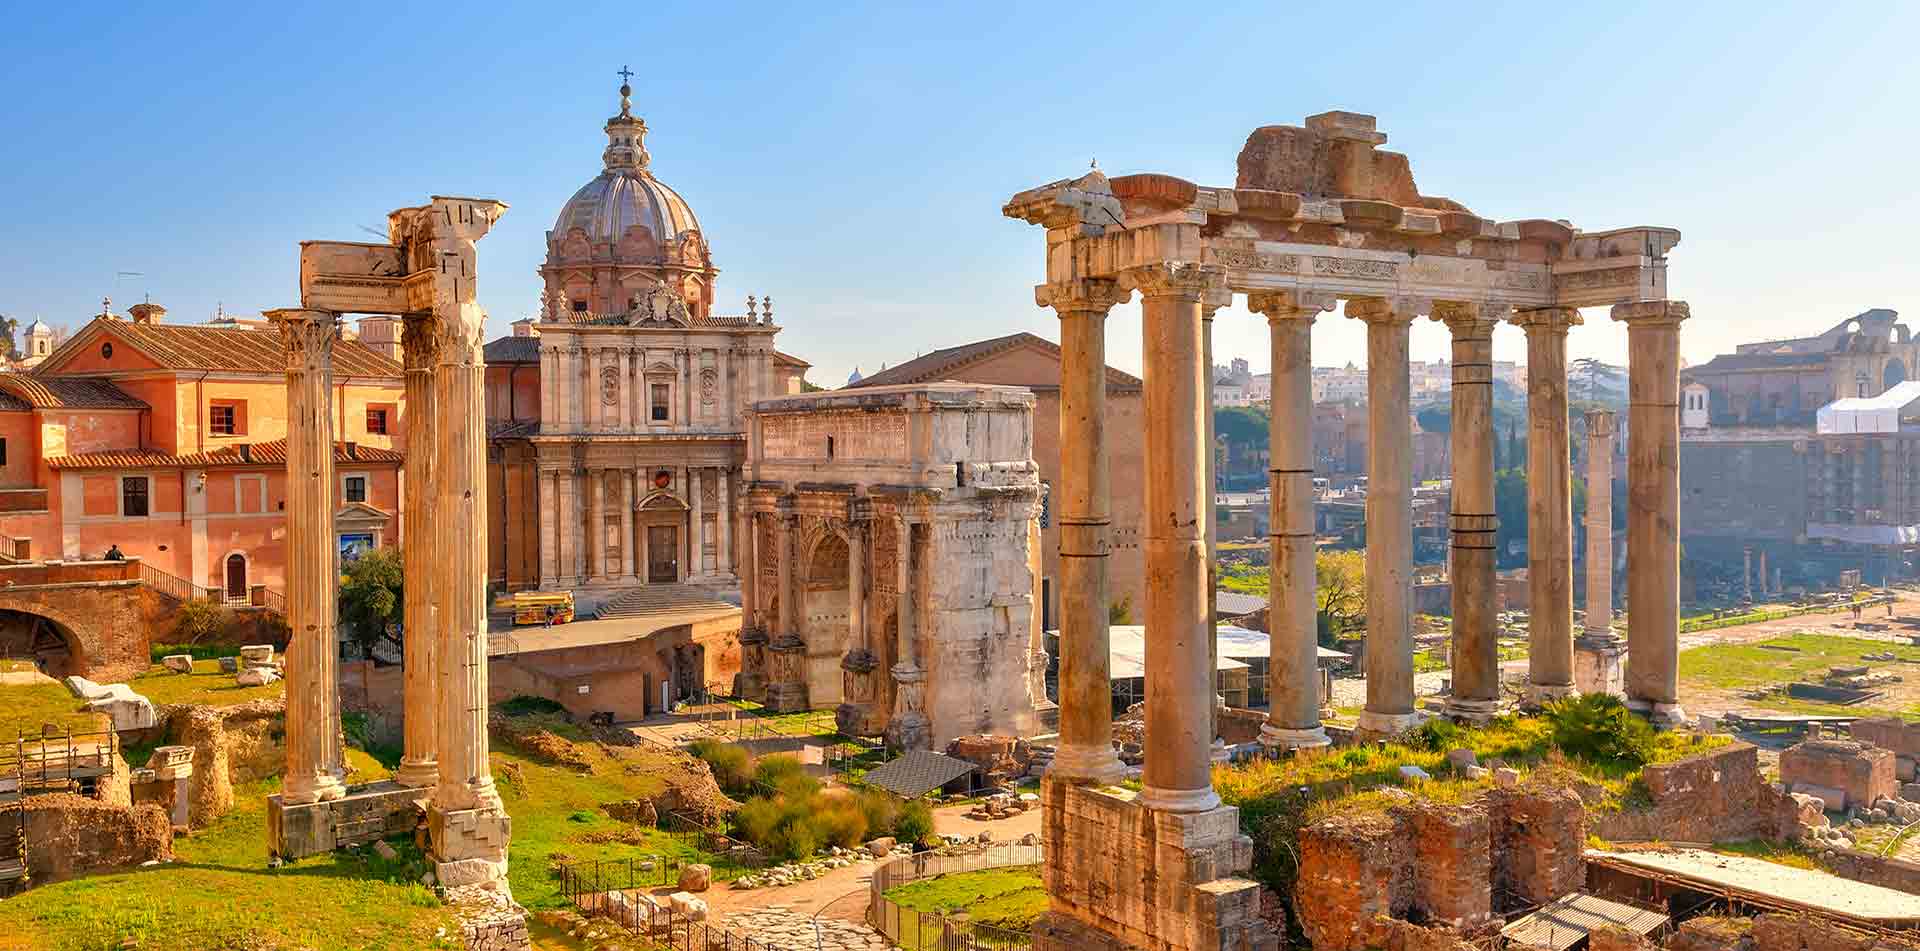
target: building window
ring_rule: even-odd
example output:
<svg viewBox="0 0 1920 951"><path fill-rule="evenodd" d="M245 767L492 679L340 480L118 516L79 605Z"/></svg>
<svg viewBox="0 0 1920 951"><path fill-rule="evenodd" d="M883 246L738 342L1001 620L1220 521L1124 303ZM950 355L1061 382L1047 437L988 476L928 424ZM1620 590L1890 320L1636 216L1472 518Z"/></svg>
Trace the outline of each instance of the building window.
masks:
<svg viewBox="0 0 1920 951"><path fill-rule="evenodd" d="M6 438L0 438L0 466L5 466L7 463Z"/></svg>
<svg viewBox="0 0 1920 951"><path fill-rule="evenodd" d="M343 492L344 500L348 502L367 502L367 478L363 476L347 476L343 482Z"/></svg>
<svg viewBox="0 0 1920 951"><path fill-rule="evenodd" d="M388 411L384 408L375 408L369 407L366 412L366 429L369 434L376 435L386 435L388 431Z"/></svg>
<svg viewBox="0 0 1920 951"><path fill-rule="evenodd" d="M149 479L144 476L128 476L121 479L122 503L122 515L129 517L145 517L149 515Z"/></svg>
<svg viewBox="0 0 1920 951"><path fill-rule="evenodd" d="M572 303L572 309L574 313L586 313L588 308L587 300L574 300Z"/></svg>
<svg viewBox="0 0 1920 951"><path fill-rule="evenodd" d="M103 342L100 348L100 356L104 359L111 359L115 350L111 342Z"/></svg>
<svg viewBox="0 0 1920 951"><path fill-rule="evenodd" d="M662 383L651 384L650 391L650 417L652 421L661 422L669 421L669 385Z"/></svg>
<svg viewBox="0 0 1920 951"><path fill-rule="evenodd" d="M215 435L231 436L237 433L235 413L235 407L228 405L213 405L210 409L210 431Z"/></svg>

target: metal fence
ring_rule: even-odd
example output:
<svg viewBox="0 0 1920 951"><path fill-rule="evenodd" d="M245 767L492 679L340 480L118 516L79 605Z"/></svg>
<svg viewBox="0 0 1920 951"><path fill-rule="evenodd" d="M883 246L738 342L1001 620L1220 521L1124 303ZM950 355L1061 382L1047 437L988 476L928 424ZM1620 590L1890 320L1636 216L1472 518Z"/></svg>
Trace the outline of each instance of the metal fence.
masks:
<svg viewBox="0 0 1920 951"><path fill-rule="evenodd" d="M868 916L870 924L898 946L909 951L1026 951L1031 948L1031 934L954 919L945 915L908 909L885 897L886 892L899 885L929 877L998 868L1036 866L1043 862L1042 847L1007 843L976 852L956 855L925 853L906 856L876 867L872 875Z"/></svg>
<svg viewBox="0 0 1920 951"><path fill-rule="evenodd" d="M746 841L729 836L684 813L672 812L661 818L656 826L677 840L691 842L698 850L713 855L720 862L752 869L762 869L770 863L765 853Z"/></svg>
<svg viewBox="0 0 1920 951"><path fill-rule="evenodd" d="M568 901L583 906L595 894L610 891L642 889L678 885L681 861L664 855L647 858L629 858L622 860L601 860L563 864L558 868L559 891Z"/></svg>

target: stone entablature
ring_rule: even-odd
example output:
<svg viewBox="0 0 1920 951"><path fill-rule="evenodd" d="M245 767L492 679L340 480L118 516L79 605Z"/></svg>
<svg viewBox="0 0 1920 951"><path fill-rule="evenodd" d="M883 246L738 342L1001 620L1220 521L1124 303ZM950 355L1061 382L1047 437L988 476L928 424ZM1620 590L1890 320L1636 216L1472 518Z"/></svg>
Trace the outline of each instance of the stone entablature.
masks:
<svg viewBox="0 0 1920 951"><path fill-rule="evenodd" d="M1030 734L1044 692L1038 688L1036 574L1039 479L1031 454L1033 394L1023 388L945 383L872 388L763 401L755 407L749 429L746 495L750 566L743 566L743 689L781 710L836 707L843 731L884 736L898 748L928 748L969 733Z"/></svg>

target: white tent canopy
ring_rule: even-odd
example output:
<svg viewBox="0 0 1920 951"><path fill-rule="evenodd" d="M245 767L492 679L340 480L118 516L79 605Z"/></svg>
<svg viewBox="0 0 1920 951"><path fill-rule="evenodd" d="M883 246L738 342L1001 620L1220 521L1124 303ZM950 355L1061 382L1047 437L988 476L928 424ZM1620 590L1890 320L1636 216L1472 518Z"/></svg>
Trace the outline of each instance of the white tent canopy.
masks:
<svg viewBox="0 0 1920 951"><path fill-rule="evenodd" d="M1903 411L1916 402L1920 402L1920 380L1911 380L1893 386L1879 396L1867 398L1848 398L1835 401L1817 410L1816 431L1820 435L1891 433L1898 432Z"/></svg>

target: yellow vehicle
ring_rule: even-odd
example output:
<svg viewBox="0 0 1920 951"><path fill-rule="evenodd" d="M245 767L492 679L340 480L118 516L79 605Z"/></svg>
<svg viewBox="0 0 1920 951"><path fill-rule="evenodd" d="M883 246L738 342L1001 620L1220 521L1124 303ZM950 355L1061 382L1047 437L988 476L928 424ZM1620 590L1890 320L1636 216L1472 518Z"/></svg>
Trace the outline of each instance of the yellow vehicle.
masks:
<svg viewBox="0 0 1920 951"><path fill-rule="evenodd" d="M522 591L514 594L510 597L514 625L543 625L547 623L550 611L553 623L566 623L574 620L574 600L571 592Z"/></svg>

